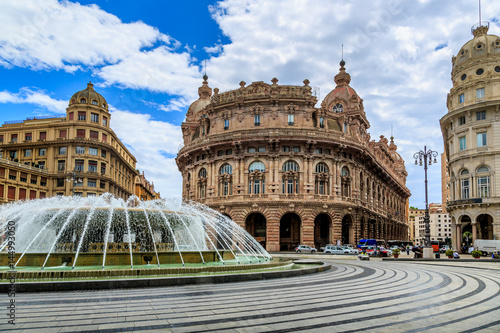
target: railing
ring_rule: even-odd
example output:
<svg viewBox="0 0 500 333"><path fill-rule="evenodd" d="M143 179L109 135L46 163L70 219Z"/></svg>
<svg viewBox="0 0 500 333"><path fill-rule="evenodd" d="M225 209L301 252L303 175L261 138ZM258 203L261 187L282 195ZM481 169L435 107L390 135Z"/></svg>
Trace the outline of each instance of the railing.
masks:
<svg viewBox="0 0 500 333"><path fill-rule="evenodd" d="M48 170L40 168L33 166L27 165L23 163L15 162L7 159L1 158L0 157L0 162L19 167L23 168L23 169L35 171L47 174L49 174Z"/></svg>
<svg viewBox="0 0 500 333"><path fill-rule="evenodd" d="M22 123L27 120L40 120L47 119L60 118L64 118L67 116L65 115L63 116L59 115L57 116L44 116L28 117L24 120L16 120L4 121L3 125L13 124Z"/></svg>

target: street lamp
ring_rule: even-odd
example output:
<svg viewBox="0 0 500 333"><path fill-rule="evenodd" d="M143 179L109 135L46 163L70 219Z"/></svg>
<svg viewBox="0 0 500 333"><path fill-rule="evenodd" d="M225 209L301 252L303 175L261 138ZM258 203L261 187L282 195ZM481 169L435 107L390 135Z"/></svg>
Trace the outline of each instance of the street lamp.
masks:
<svg viewBox="0 0 500 333"><path fill-rule="evenodd" d="M76 195L75 194L74 188L75 184L82 183L83 183L82 177L81 179L80 176L80 171L79 171L75 169L75 170L68 173L66 179L67 182L72 182L72 196Z"/></svg>
<svg viewBox="0 0 500 333"><path fill-rule="evenodd" d="M430 221L428 205L428 191L427 170L428 166L432 165L432 163L437 163L436 158L438 154L436 151L428 150L424 145L424 151L420 150L420 151L414 154L415 161L415 165L424 166L425 182L425 211L424 222L425 226L424 241L424 249L423 253L425 258L432 258L433 252L431 245L430 234L430 226L429 221Z"/></svg>

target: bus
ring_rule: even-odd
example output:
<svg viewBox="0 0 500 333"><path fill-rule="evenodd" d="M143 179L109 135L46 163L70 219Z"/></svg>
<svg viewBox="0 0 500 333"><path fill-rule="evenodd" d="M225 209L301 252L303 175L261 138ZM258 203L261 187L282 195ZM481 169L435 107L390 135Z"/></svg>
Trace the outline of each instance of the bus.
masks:
<svg viewBox="0 0 500 333"><path fill-rule="evenodd" d="M357 247L360 248L363 246L384 246L385 248L385 240L381 239L360 239Z"/></svg>

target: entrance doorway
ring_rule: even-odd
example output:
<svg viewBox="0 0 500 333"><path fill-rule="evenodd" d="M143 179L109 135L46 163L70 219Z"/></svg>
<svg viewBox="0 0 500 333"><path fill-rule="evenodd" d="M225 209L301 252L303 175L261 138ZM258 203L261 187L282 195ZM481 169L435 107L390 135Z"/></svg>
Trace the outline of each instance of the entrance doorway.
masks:
<svg viewBox="0 0 500 333"><path fill-rule="evenodd" d="M252 236L266 249L266 239L267 225L266 218L262 214L258 213L251 213L247 218L245 222L245 228L248 233Z"/></svg>
<svg viewBox="0 0 500 333"><path fill-rule="evenodd" d="M346 244L353 244L354 246L353 221L352 216L348 214L343 217L342 222L342 231L341 240L343 245Z"/></svg>
<svg viewBox="0 0 500 333"><path fill-rule="evenodd" d="M293 249L300 244L300 231L301 219L297 214L293 213L287 213L281 218L280 223L280 251L289 251Z"/></svg>
<svg viewBox="0 0 500 333"><path fill-rule="evenodd" d="M329 243L330 225L330 217L326 214L323 213L318 215L315 219L314 224L314 240L316 249L320 250L319 249Z"/></svg>

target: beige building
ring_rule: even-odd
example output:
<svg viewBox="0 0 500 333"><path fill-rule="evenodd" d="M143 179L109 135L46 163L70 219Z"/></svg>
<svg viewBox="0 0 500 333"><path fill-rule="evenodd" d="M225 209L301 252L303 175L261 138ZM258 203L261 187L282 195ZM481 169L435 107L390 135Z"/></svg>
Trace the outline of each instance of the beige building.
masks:
<svg viewBox="0 0 500 333"><path fill-rule="evenodd" d="M451 229L452 231L451 219L444 208L442 204L431 203L429 206L429 217L430 235L431 241L438 241L444 243L451 239ZM423 246L425 238L425 225L424 221L425 213L425 209L412 210L409 212L414 216L415 224L415 235L414 244Z"/></svg>
<svg viewBox="0 0 500 333"><path fill-rule="evenodd" d="M32 118L22 121L9 121L0 127L0 203L58 195L71 195L74 189L75 195L90 196L109 192L118 197L127 198L134 193L134 184L137 173L135 166L136 162L135 158L118 138L110 126L111 117L106 100L93 89L93 85L89 83L85 89L74 94L71 98L64 117L56 118Z"/></svg>
<svg viewBox="0 0 500 333"><path fill-rule="evenodd" d="M474 26L472 30L474 37L464 45L452 59L452 86L447 101L448 112L440 121L448 163L450 197L447 203L447 210L451 217L453 228L453 247L462 248L465 231L471 233L473 239L494 239L500 237L500 178L496 176L500 161L500 38L495 35L487 35L489 23L483 22Z"/></svg>
<svg viewBox="0 0 500 333"><path fill-rule="evenodd" d="M144 201L151 200L160 199L160 193L155 191L154 184L146 179L144 172L143 172L136 175L135 180L135 194L139 199Z"/></svg>
<svg viewBox="0 0 500 333"><path fill-rule="evenodd" d="M278 85L278 79L272 79L270 84L259 81L247 86L245 82L240 82L240 88L222 93L209 87L206 75L199 91L199 99L190 106L182 126L184 146L179 152L176 161L183 178L183 199L200 201L228 216L254 236L269 251L290 250L301 243L317 247L330 243L355 243L362 238L397 239L408 240L408 200L410 193L405 184L407 173L394 141L381 136L379 141L371 140L367 131L370 126L363 107L363 101L349 84L351 79L342 60L340 71L335 77L336 88L326 95L319 108L315 107L317 99L306 79L303 86Z"/></svg>
<svg viewBox="0 0 500 333"><path fill-rule="evenodd" d="M425 212L425 209L421 209L411 208L409 210L409 240L413 242L415 245L416 228L418 224L417 221L419 221L419 216L424 216Z"/></svg>
<svg viewBox="0 0 500 333"><path fill-rule="evenodd" d="M448 163L447 159L446 152L441 153L441 177L442 201L442 205L444 210L447 211L447 202L450 201L450 190L449 186L450 182L450 179L448 171Z"/></svg>

